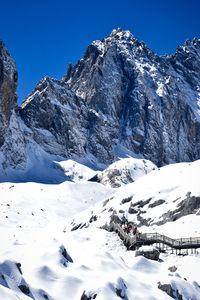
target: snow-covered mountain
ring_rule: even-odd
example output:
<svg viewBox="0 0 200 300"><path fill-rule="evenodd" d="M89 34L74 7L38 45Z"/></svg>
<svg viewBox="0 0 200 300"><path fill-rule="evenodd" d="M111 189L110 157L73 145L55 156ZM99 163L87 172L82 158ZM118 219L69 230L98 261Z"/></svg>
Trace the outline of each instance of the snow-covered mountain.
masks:
<svg viewBox="0 0 200 300"><path fill-rule="evenodd" d="M69 65L67 72L63 79L75 93L84 99L89 107L93 116L93 121L90 133L90 138L93 142L93 153L96 157L96 146L104 159L113 160L114 152L109 150L113 147L120 144L135 153L139 154L159 165L177 161L189 161L199 158L199 107L200 53L200 41L196 38L192 41L187 40L183 47L178 47L175 55L159 57L142 42L137 41L130 32L114 29L110 35L101 41L95 41L88 47L82 59L73 67ZM100 151L102 144L105 152Z"/></svg>
<svg viewBox="0 0 200 300"><path fill-rule="evenodd" d="M21 106L17 108L15 91L17 83L17 74L14 63L2 42L0 54L1 68L0 105L2 112L0 122L1 137L0 148L0 155L1 167L6 173L7 168L28 170L32 160L37 160L38 153L44 153L56 156L61 160L70 159L76 160L84 158L88 165L103 169L120 157L125 157L129 156L148 159L159 166L174 162L191 161L200 158L200 132L199 101L200 89L199 85L200 75L200 41L196 38L191 41L187 40L183 46L177 48L175 55L158 56L142 42L137 41L130 32L117 29L101 41L94 41L87 49L83 57L75 66L69 65L66 73L62 80L53 79L46 76L37 85L31 94L24 101Z"/></svg>
<svg viewBox="0 0 200 300"><path fill-rule="evenodd" d="M187 40L183 47L178 47L175 55L159 57L142 42L137 41L130 32L117 29L101 41L95 41L87 49L83 57L75 66L69 65L65 76L60 80L44 77L37 85L34 90L18 108L16 101L17 73L14 62L2 42L0 42L0 234L0 299L9 300L93 300L113 300L117 299L160 300L170 299L189 300L200 300L200 283L199 279L200 257L200 249L194 253L182 252L177 255L168 251L161 253L159 261L152 261L127 248L116 233L105 230L110 222L120 223L124 216L136 225L140 233L157 232L171 238L200 237L200 187L199 183L200 155L200 120L199 116L200 78L200 39Z"/></svg>

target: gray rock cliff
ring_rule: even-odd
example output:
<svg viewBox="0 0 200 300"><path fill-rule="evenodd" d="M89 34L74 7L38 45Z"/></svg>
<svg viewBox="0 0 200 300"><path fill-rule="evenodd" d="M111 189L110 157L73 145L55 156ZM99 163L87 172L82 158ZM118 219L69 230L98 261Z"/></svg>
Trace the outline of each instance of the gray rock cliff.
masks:
<svg viewBox="0 0 200 300"><path fill-rule="evenodd" d="M69 65L66 73L62 80L53 79L46 76L37 85L33 91L17 109L15 92L17 83L17 74L14 63L4 46L0 43L0 137L0 145L4 152L4 161L1 165L5 168L19 165L24 169L31 149L37 155L38 148L48 154L59 156L63 158L86 158L93 162L108 165L114 161L120 156L125 158L127 154L136 157L149 159L159 166L174 162L185 161L192 161L200 158L200 41L196 38L191 41L187 40L183 46L178 48L174 55L159 56L149 49L144 42L137 41L130 32L118 29L113 31L110 35L101 41L94 41L87 49L83 57L75 66ZM5 134L8 138L5 144ZM12 148L18 155L14 155ZM13 116L14 107L16 112Z"/></svg>
<svg viewBox="0 0 200 300"><path fill-rule="evenodd" d="M59 155L63 157L69 157L72 155L81 156L85 156L85 145L87 141L87 128L88 124L87 120L88 116L88 112L84 103L84 100L79 97L73 92L69 90L67 85L63 82L45 76L38 84L32 93L27 98L20 109L19 113L26 126L32 131L31 138L47 152L51 154Z"/></svg>
<svg viewBox="0 0 200 300"><path fill-rule="evenodd" d="M129 31L114 30L109 36L101 41L95 41L88 48L84 56L74 67L70 66L63 80L68 83L70 88L85 100L89 107L95 114L90 132L90 137L94 142L94 150L101 138L101 144L107 143L109 149L118 144L122 145L136 154L140 154L159 165L181 161L190 161L199 158L200 152L199 142L200 138L200 106L199 102L200 92L199 80L200 76L200 40L186 41L183 47L178 47L175 55L159 57L142 42L138 42ZM106 158L113 159L113 152L108 150ZM106 131L106 135L101 134Z"/></svg>
<svg viewBox="0 0 200 300"><path fill-rule="evenodd" d="M0 41L0 147L4 144L5 138L5 133L10 121L11 113L12 115L13 109L17 103L17 99L16 92L18 76L15 65L15 62L14 62L2 41Z"/></svg>

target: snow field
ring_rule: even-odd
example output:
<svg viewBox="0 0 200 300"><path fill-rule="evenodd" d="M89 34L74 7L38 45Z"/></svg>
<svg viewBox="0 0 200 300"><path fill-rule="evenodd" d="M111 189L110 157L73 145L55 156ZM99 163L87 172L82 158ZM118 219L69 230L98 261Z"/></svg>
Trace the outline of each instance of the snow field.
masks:
<svg viewBox="0 0 200 300"><path fill-rule="evenodd" d="M117 234L98 228L109 221L112 213L109 209L124 210L128 218L132 217L127 210L130 203L120 204L122 199L132 196L134 202L151 196L153 201L158 200L160 195L165 201L159 211L156 207L148 208L147 213L153 220L157 220L158 214L165 212L175 205L173 201L177 196L182 197L189 191L195 196L199 196L198 175L199 161L190 164L186 163L168 166L154 171L132 183L118 189L107 188L101 184L89 182L64 182L60 184L18 183L0 183L0 200L0 234L1 238L0 251L0 299L11 300L26 300L30 299L41 300L47 299L54 300L80 300L83 294L97 299L106 300L132 299L143 300L166 300L171 298L168 294L157 287L160 285L170 285L173 290L174 297L178 297L177 290L184 300L200 300L200 290L199 271L200 265L200 253L183 256L168 253L160 254L160 261L151 261L141 256L135 258L135 251L127 251ZM198 214L189 214L173 222L168 222L160 226L140 227L141 232L155 231L172 237L182 237L200 235ZM86 223L86 227L71 232L72 226L79 223ZM97 221L89 222L93 215L97 215ZM174 270L168 269L175 266Z"/></svg>

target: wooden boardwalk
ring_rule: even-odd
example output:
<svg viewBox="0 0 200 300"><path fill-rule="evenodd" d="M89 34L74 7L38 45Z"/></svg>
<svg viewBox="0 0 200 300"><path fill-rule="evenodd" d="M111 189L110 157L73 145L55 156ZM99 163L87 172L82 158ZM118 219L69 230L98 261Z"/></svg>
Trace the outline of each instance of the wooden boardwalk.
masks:
<svg viewBox="0 0 200 300"><path fill-rule="evenodd" d="M173 239L161 234L157 233L140 233L136 235L134 235L131 233L127 233L121 228L119 224L113 222L108 225L106 224L103 228L109 231L112 231L116 232L123 241L124 245L130 250L134 250L138 248L143 245L151 245L155 244L157 248L161 251L172 250L173 253L173 249L180 252L183 249L187 249L185 250L191 249L191 251L194 249L200 248L200 237L193 237L187 238Z"/></svg>

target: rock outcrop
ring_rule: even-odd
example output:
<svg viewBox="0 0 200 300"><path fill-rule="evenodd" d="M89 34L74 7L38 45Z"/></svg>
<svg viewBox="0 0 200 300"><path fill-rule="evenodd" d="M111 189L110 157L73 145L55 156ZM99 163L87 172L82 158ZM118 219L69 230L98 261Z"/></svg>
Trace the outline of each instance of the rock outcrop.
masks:
<svg viewBox="0 0 200 300"><path fill-rule="evenodd" d="M5 138L5 133L10 121L10 118L12 114L13 110L17 103L16 89L17 87L18 74L16 70L15 63L11 57L2 41L0 41L0 149L3 144L4 144Z"/></svg>
<svg viewBox="0 0 200 300"><path fill-rule="evenodd" d="M112 164L102 172L98 172L94 177L89 180L91 181L98 182L106 186L114 188L118 188L127 184L131 183L152 171L158 168L150 161L142 159L128 158L126 159L122 159L117 161Z"/></svg>
<svg viewBox="0 0 200 300"><path fill-rule="evenodd" d="M155 260L159 260L159 256L160 254L159 250L155 247L151 246L144 246L140 247L140 248L136 250L135 256L143 256L148 259Z"/></svg>

